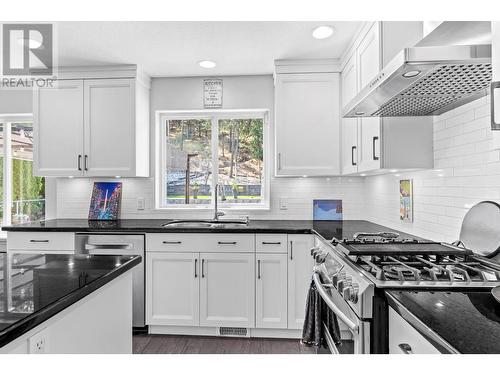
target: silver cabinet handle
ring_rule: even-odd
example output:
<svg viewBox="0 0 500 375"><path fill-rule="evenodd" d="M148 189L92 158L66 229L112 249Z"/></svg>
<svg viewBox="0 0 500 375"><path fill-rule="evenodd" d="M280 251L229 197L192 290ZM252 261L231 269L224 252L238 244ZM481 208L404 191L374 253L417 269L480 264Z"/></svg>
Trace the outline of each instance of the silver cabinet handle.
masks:
<svg viewBox="0 0 500 375"><path fill-rule="evenodd" d="M412 349L410 345L406 343L402 343L398 345L398 346L403 353L406 354L413 354L413 353Z"/></svg>
<svg viewBox="0 0 500 375"><path fill-rule="evenodd" d="M356 146L352 146L351 151L351 162L352 166L356 166L357 164L358 163L354 161L354 155L357 148Z"/></svg>
<svg viewBox="0 0 500 375"><path fill-rule="evenodd" d="M376 149L376 143L379 139L379 137L378 136L374 136L372 140L373 155L372 153L373 160L379 160L379 156L376 156L375 147Z"/></svg>
<svg viewBox="0 0 500 375"><path fill-rule="evenodd" d="M235 241L229 242L219 241L218 240L218 244L221 245L235 245L238 243Z"/></svg>
<svg viewBox="0 0 500 375"><path fill-rule="evenodd" d="M197 265L198 259L195 259L194 266L194 277L196 278L198 277L197 272Z"/></svg>
<svg viewBox="0 0 500 375"><path fill-rule="evenodd" d="M500 88L500 81L496 81L491 83L491 105L490 103L491 111L491 130L495 131L500 130L500 123L497 123L495 117L495 93L496 89Z"/></svg>
<svg viewBox="0 0 500 375"><path fill-rule="evenodd" d="M84 170L87 171L88 171L88 155L85 155L84 158Z"/></svg>
<svg viewBox="0 0 500 375"><path fill-rule="evenodd" d="M44 240L38 240L32 239L28 242L33 243L49 243L49 240L48 239Z"/></svg>
<svg viewBox="0 0 500 375"><path fill-rule="evenodd" d="M281 153L278 153L278 170L281 170Z"/></svg>
<svg viewBox="0 0 500 375"><path fill-rule="evenodd" d="M263 245L281 245L281 242L262 242Z"/></svg>
<svg viewBox="0 0 500 375"><path fill-rule="evenodd" d="M290 241L290 260L293 260L293 241Z"/></svg>
<svg viewBox="0 0 500 375"><path fill-rule="evenodd" d="M205 261L206 260L202 259L201 268L201 275L203 279L205 277L204 270L204 263Z"/></svg>
<svg viewBox="0 0 500 375"><path fill-rule="evenodd" d="M89 250L110 249L122 249L127 250L132 248L134 244L128 243L122 243L124 244L116 243L102 243L100 244L85 244L85 250Z"/></svg>
<svg viewBox="0 0 500 375"><path fill-rule="evenodd" d="M258 269L258 279L261 279L261 270L260 266L261 264L261 260L259 260L257 261Z"/></svg>
<svg viewBox="0 0 500 375"><path fill-rule="evenodd" d="M162 241L163 244L182 244L182 242L180 241Z"/></svg>
<svg viewBox="0 0 500 375"><path fill-rule="evenodd" d="M82 170L81 163L82 156L80 153L78 156L78 170L80 171Z"/></svg>

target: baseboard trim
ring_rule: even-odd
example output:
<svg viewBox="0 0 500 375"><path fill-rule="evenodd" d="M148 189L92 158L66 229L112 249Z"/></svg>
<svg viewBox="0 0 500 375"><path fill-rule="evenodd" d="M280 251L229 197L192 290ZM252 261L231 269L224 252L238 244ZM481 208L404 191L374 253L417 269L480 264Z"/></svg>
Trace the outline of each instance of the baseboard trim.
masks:
<svg viewBox="0 0 500 375"><path fill-rule="evenodd" d="M149 333L152 334L181 335L213 336L219 336L219 327L202 327L180 326L167 326L149 325ZM276 338L297 339L301 339L302 330L284 329L269 329L249 328L249 336L236 336L241 338L248 337Z"/></svg>

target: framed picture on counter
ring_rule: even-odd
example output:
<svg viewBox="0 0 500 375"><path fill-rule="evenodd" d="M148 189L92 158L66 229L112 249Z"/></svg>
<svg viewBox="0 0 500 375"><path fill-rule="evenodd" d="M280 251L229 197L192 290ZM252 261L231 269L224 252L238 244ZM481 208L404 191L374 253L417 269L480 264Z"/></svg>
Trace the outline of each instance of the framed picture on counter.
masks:
<svg viewBox="0 0 500 375"><path fill-rule="evenodd" d="M320 200L313 200L313 220L328 221L339 221L343 219L342 204L342 200L326 199L322 199Z"/></svg>
<svg viewBox="0 0 500 375"><path fill-rule="evenodd" d="M399 186L400 194L400 220L404 222L413 222L413 184L411 179L406 179L404 180L400 180Z"/></svg>
<svg viewBox="0 0 500 375"><path fill-rule="evenodd" d="M88 217L89 220L117 220L119 216L121 202L122 184L121 182L94 182Z"/></svg>

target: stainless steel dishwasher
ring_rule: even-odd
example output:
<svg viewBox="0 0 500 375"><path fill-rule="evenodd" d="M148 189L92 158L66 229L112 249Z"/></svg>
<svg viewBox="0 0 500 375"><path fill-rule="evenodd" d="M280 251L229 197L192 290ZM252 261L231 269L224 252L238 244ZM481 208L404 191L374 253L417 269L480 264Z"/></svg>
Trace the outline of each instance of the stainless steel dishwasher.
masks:
<svg viewBox="0 0 500 375"><path fill-rule="evenodd" d="M144 280L145 262L144 258L145 252L145 236L141 234L98 234L76 233L76 253L80 254L101 255L142 255L142 260L141 264L133 268L132 272L133 286L133 327L145 327L145 293Z"/></svg>

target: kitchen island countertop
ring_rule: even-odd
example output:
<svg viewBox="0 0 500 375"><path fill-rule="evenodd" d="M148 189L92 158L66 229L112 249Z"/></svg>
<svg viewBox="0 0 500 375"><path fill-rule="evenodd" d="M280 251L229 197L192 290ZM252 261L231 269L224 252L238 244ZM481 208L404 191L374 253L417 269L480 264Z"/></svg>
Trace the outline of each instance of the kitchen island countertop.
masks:
<svg viewBox="0 0 500 375"><path fill-rule="evenodd" d="M137 265L141 262L141 256L79 255L50 255L37 253L8 255L0 252L0 348L8 344L25 333L87 296Z"/></svg>

